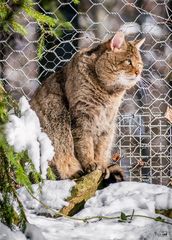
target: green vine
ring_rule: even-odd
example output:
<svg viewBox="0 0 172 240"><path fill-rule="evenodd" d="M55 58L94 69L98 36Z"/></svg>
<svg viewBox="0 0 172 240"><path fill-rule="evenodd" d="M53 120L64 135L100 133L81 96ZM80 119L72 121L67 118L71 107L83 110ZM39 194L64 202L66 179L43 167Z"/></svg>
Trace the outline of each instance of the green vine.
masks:
<svg viewBox="0 0 172 240"><path fill-rule="evenodd" d="M50 217L57 218L62 217L73 220L77 221L88 222L92 220L100 220L104 219L109 220L118 220L118 222L124 222L131 223L134 218L135 217L149 219L154 221L159 222L170 225L172 225L172 222L168 221L167 221L163 218L161 216L155 217L146 216L146 215L135 214L135 210L133 209L131 214L126 214L123 212L121 212L121 214L117 216L102 216L104 215L98 216L93 216L84 218L80 218L67 215L66 215L60 212L62 211L57 211L53 209L46 204L42 201L36 197L35 197L33 192L29 192L31 191L28 188L28 192L31 196L31 197L41 204L44 208L49 210L52 213L48 216Z"/></svg>
<svg viewBox="0 0 172 240"><path fill-rule="evenodd" d="M155 217L146 216L146 215L135 214L135 212L136 211L132 210L132 214L126 214L123 212L118 216L102 216L104 215L98 216L93 216L84 218L80 218L66 215L61 213L62 212L56 211L43 202L37 198L36 198L32 192L28 191L31 196L37 201L46 209L50 210L52 214L52 215L48 216L51 217L56 218L62 217L73 220L85 222L88 222L92 220L100 220L104 219L109 220L118 220L118 222L126 222L131 223L134 218L135 217L144 218L152 220L158 222L164 223L170 225L172 225L172 222L167 221L163 218L161 216Z"/></svg>

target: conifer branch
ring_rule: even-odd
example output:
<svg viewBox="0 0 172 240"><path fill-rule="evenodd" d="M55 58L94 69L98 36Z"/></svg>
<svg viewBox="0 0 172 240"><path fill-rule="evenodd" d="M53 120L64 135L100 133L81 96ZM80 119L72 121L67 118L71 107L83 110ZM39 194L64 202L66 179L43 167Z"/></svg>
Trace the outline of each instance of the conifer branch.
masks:
<svg viewBox="0 0 172 240"><path fill-rule="evenodd" d="M36 9L36 3L33 2L33 0L16 0L11 4L10 5L8 1L3 0L0 4L0 25L3 31L7 33L15 33L15 32L20 34L23 36L27 36L28 32L25 26L19 22L18 21L21 17L23 13L23 12L37 23L40 28L40 37L38 43L38 58L41 58L44 49L45 43L45 39L47 35L52 35L50 36L56 37L60 36L61 32L63 29L67 30L71 30L72 29L72 25L69 21L68 23L59 11L54 18L53 16L46 15L42 13Z"/></svg>

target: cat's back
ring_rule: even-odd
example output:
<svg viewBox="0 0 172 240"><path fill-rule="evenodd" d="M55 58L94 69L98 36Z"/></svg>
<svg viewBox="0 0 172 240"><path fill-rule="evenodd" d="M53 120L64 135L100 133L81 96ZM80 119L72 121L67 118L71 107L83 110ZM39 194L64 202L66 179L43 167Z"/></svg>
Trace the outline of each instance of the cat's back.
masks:
<svg viewBox="0 0 172 240"><path fill-rule="evenodd" d="M43 104L46 106L48 102L51 106L51 100L56 97L58 96L62 96L63 94L62 90L61 89L61 83L63 79L63 68L55 73L51 74L39 87L33 97L30 103L33 108L36 108L37 105L41 105Z"/></svg>
<svg viewBox="0 0 172 240"><path fill-rule="evenodd" d="M37 114L40 120L41 126L44 128L45 132L51 136L50 131L51 133L51 128L55 128L55 123L58 121L62 121L61 116L65 114L67 110L66 105L67 107L66 98L63 91L64 80L63 73L63 68L49 76L42 84L38 89L31 101L30 104L32 108Z"/></svg>

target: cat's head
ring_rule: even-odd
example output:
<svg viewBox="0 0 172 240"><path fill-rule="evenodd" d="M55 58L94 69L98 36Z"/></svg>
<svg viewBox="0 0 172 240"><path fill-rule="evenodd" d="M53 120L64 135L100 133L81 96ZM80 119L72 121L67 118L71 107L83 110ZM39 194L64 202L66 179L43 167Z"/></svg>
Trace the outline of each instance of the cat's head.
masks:
<svg viewBox="0 0 172 240"><path fill-rule="evenodd" d="M145 39L130 41L126 41L122 32L117 32L113 38L103 44L105 50L97 57L95 65L95 69L98 79L105 87L111 91L118 89L124 90L130 88L136 84L136 82L140 80L141 74L143 67L143 63L140 54L140 48L143 43Z"/></svg>

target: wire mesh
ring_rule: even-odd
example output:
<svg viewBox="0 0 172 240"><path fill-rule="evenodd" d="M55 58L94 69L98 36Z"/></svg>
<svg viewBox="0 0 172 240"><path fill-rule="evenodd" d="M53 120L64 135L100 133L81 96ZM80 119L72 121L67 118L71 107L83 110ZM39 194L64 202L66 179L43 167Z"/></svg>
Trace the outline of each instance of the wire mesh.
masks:
<svg viewBox="0 0 172 240"><path fill-rule="evenodd" d="M36 89L44 78L46 78L51 72L55 72L68 61L72 58L73 54L81 48L92 46L110 37L119 29L125 32L128 39L137 39L141 37L146 37L146 41L142 50L142 54L144 63L144 68L142 80L137 86L126 94L119 113L117 132L117 141L113 152L118 152L121 158L120 163L124 168L127 180L143 181L171 186L172 142L172 130L170 122L165 117L165 113L168 105L170 105L172 92L171 88L172 70L172 35L171 31L172 21L172 5L171 1L163 0L124 0L120 1L100 0L81 0L79 5L75 5L73 1L49 1L49 8L44 8L44 1L37 1L37 7L44 13L57 17L60 11L73 26L72 31L63 31L63 35L56 39L51 37L47 37L42 60L38 60L36 51L39 38L38 25L24 13L21 13L20 22L26 26L28 33L27 37L22 37L15 33L7 34L0 33L0 66L1 78L4 82L7 90L10 91L17 99L22 95L31 98ZM50 6L54 2L53 13Z"/></svg>

